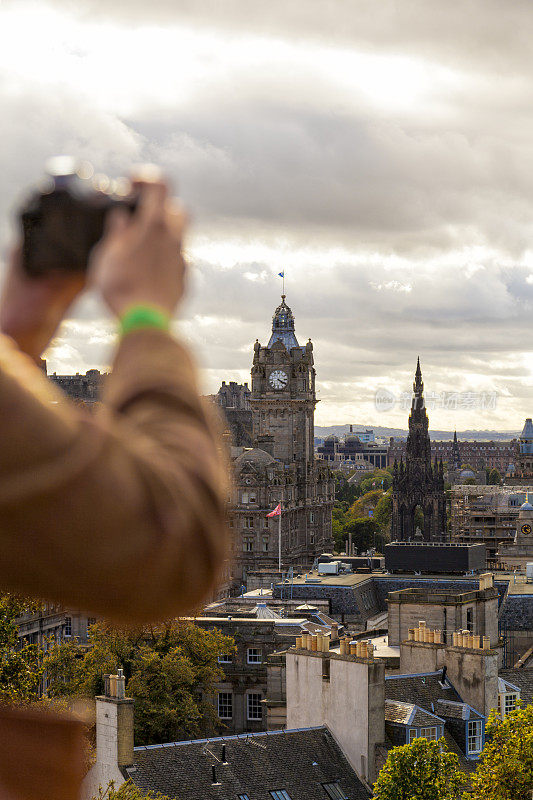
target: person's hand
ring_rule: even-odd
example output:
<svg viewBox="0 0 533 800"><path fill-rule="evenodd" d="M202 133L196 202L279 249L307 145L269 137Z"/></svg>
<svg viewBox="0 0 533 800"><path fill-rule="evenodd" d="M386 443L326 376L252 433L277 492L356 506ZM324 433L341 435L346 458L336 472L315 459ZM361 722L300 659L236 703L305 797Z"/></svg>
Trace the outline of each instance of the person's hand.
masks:
<svg viewBox="0 0 533 800"><path fill-rule="evenodd" d="M21 350L38 362L42 353L50 342L70 306L85 286L86 278L84 274L67 272L55 273L38 277L30 277L23 271L20 245L12 250L9 260L7 273L0 299L0 330L14 340Z"/></svg>
<svg viewBox="0 0 533 800"><path fill-rule="evenodd" d="M89 269L90 284L99 291L112 312L119 317L132 307L138 305L153 305L171 315L183 294L185 265L182 253L182 238L185 226L185 216L176 203L168 198L168 190L165 181L134 181L134 186L140 190L139 205L133 215L118 209L109 215L106 233L91 255Z"/></svg>

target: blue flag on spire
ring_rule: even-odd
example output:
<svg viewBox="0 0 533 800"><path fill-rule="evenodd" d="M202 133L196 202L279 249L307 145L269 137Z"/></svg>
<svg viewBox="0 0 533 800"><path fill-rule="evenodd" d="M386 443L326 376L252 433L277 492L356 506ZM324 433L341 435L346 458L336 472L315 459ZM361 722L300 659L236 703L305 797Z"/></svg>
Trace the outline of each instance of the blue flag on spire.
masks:
<svg viewBox="0 0 533 800"><path fill-rule="evenodd" d="M284 278L284 272L280 272L279 274L278 272L278 276Z"/></svg>

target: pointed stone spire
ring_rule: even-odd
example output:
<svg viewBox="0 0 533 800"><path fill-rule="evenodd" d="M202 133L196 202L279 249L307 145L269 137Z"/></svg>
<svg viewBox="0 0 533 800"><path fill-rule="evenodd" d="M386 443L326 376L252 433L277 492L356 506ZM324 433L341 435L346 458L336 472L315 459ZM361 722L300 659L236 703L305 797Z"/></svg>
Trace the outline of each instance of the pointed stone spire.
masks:
<svg viewBox="0 0 533 800"><path fill-rule="evenodd" d="M423 395L424 387L420 364L420 359L418 356L415 375L415 379L413 383L413 391L412 408L413 410L425 408L425 403Z"/></svg>
<svg viewBox="0 0 533 800"><path fill-rule="evenodd" d="M417 365L415 375L415 380L413 386L413 391L417 394L422 394L424 386L423 385L421 369L420 362L420 358L418 355L417 361Z"/></svg>
<svg viewBox="0 0 533 800"><path fill-rule="evenodd" d="M461 463L460 451L456 431L454 431L453 447L452 454L453 469L460 469Z"/></svg>
<svg viewBox="0 0 533 800"><path fill-rule="evenodd" d="M299 347L295 332L295 325L294 316L290 307L286 304L285 299L286 297L284 293L281 297L281 303L276 309L273 316L272 333L267 347L270 349L276 341L281 341L289 352L294 347Z"/></svg>

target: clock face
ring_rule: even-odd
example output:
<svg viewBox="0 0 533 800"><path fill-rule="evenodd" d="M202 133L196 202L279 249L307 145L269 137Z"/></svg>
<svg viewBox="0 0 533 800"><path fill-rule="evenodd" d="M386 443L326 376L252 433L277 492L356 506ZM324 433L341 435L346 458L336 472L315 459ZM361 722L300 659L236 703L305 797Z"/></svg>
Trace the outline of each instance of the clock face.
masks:
<svg viewBox="0 0 533 800"><path fill-rule="evenodd" d="M530 524L524 524L523 526L522 524L521 530L523 534L527 535L531 534L532 530L532 528Z"/></svg>
<svg viewBox="0 0 533 800"><path fill-rule="evenodd" d="M288 377L286 373L282 370L275 370L270 374L269 379L269 383L272 388L279 390L283 389L287 386L288 382Z"/></svg>

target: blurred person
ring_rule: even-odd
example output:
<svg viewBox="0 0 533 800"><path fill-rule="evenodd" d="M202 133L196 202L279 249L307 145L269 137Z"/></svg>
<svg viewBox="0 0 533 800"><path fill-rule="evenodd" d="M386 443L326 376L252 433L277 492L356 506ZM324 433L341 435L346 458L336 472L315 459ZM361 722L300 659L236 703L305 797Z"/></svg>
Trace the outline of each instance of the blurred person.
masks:
<svg viewBox="0 0 533 800"><path fill-rule="evenodd" d="M122 624L143 624L182 614L209 597L220 573L227 547L225 511L227 473L216 429L199 395L195 368L187 349L169 333L170 320L183 294L185 266L182 251L185 217L169 198L165 181L138 182L140 202L133 215L116 209L109 215L105 235L92 253L88 274L60 273L32 279L22 271L20 246L12 253L0 303L0 589L55 601ZM80 732L78 724L43 715L6 710L0 714L0 798L75 798L81 777ZM86 279L119 321L120 339L111 372L105 383L101 407L93 415L74 405L48 380L37 364L73 301L85 289Z"/></svg>

